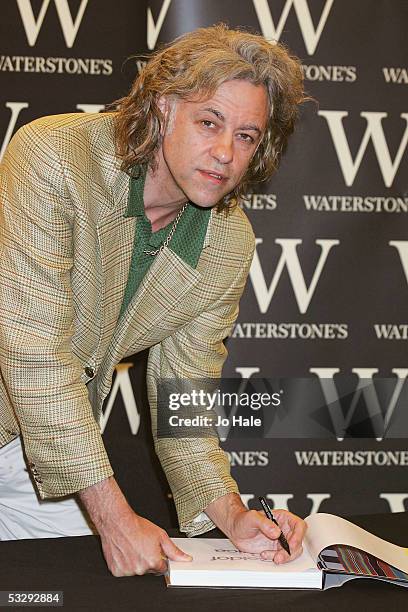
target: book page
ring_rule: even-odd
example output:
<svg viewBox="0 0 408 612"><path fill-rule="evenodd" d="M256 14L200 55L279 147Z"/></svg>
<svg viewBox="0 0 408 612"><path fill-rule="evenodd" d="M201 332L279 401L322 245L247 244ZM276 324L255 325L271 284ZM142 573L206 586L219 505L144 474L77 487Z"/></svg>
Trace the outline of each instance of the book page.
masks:
<svg viewBox="0 0 408 612"><path fill-rule="evenodd" d="M317 557L323 549L335 545L342 545L351 546L365 551L405 572L408 572L408 549L400 546L397 546L378 537L342 518L334 515L322 513L317 513L309 516L305 519L308 526L305 538L305 544L313 560L317 563Z"/></svg>
<svg viewBox="0 0 408 612"><path fill-rule="evenodd" d="M318 571L316 565L305 549L302 555L296 559L284 564L277 565L272 562L261 559L260 554L240 552L228 539L198 538L171 538L175 545L193 557L193 563L171 561L171 566L180 570L186 570L190 569L204 571L244 570L246 571L282 573L301 572L311 570Z"/></svg>

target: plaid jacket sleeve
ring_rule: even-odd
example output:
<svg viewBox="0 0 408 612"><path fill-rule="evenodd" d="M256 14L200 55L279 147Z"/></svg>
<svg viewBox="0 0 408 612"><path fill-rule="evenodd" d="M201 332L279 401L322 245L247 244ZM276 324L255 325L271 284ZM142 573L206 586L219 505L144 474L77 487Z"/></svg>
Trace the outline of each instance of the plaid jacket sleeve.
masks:
<svg viewBox="0 0 408 612"><path fill-rule="evenodd" d="M228 352L222 341L229 335L238 314L238 304L246 282L253 255L253 236L251 231L247 253L234 281L224 295L206 311L201 314L188 324L150 349L147 373L147 383L155 448L172 491L181 530L191 537L216 527L203 511L211 502L230 492L238 492L237 483L231 478L228 457L220 447L218 437L192 438L157 438L157 387L161 379L177 377L184 378L219 378Z"/></svg>
<svg viewBox="0 0 408 612"><path fill-rule="evenodd" d="M85 384L81 380L82 366L70 350L74 316L70 280L73 257L72 225L74 212L67 196L63 172L49 133L41 123L37 121L22 128L13 138L6 152L1 169L0 232L0 361L2 377L19 424L27 457L31 468L35 468L37 487L42 498L62 496L80 490L108 477L112 472L97 423L94 419Z"/></svg>

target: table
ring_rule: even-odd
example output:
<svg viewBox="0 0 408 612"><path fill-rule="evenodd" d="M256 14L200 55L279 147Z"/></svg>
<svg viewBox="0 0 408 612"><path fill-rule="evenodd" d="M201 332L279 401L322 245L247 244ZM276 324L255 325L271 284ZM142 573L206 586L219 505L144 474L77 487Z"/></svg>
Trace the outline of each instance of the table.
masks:
<svg viewBox="0 0 408 612"><path fill-rule="evenodd" d="M276 611L281 612L303 611L324 612L342 610L393 611L408 610L408 590L376 581L360 579L351 581L340 588L325 591L285 590L166 588L163 577L150 575L142 576L115 578L109 573L101 552L99 538L94 536L0 542L0 590L62 590L64 594L64 606L54 610L73 611L81 610L96 611L124 611L153 612L165 610L179 612L187 611L202 612L250 612ZM408 546L408 513L389 514L349 517L352 521L379 536L399 544ZM221 533L212 530L207 536L222 537ZM18 607L9 610L23 610L28 608ZM175 530L171 536L181 536Z"/></svg>

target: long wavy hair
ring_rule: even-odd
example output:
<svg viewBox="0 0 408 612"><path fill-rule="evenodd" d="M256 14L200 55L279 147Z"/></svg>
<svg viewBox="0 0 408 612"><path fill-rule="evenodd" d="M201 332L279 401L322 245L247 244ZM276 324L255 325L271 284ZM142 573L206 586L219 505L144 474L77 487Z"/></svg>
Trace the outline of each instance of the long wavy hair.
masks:
<svg viewBox="0 0 408 612"><path fill-rule="evenodd" d="M264 85L268 93L269 105L267 126L263 138L254 155L240 184L217 204L219 210L234 205L245 193L250 185L267 180L278 167L289 137L293 131L298 116L299 106L306 98L303 87L303 74L299 60L290 54L282 44L268 42L263 36L238 29L230 29L223 23L206 28L201 28L181 36L154 52L134 82L128 95L114 102L108 109L117 111L114 119L116 152L121 161L121 169L129 173L134 165L145 164L154 170L156 155L161 145L161 136L164 117L158 105L160 97L165 96L171 99L193 100L210 98L221 84L230 80L245 80L257 85Z"/></svg>

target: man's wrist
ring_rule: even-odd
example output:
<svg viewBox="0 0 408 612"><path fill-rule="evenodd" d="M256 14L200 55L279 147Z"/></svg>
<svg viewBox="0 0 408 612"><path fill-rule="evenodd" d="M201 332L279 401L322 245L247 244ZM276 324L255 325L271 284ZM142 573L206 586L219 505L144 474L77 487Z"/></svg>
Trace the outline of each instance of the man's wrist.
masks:
<svg viewBox="0 0 408 612"><path fill-rule="evenodd" d="M110 477L85 489L80 490L77 494L98 531L101 532L111 524L121 520L120 518L132 511L125 497L119 487L114 477Z"/></svg>
<svg viewBox="0 0 408 612"><path fill-rule="evenodd" d="M233 537L234 527L237 517L241 514L248 511L242 502L238 493L229 493L212 502L205 510L206 514L221 531L229 538Z"/></svg>

